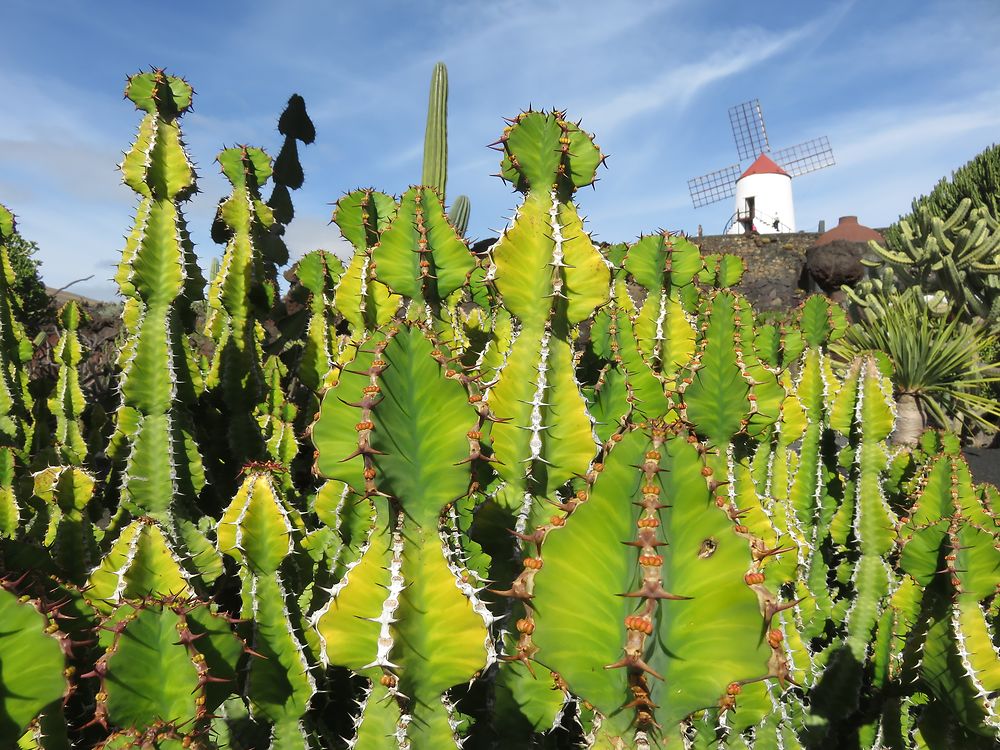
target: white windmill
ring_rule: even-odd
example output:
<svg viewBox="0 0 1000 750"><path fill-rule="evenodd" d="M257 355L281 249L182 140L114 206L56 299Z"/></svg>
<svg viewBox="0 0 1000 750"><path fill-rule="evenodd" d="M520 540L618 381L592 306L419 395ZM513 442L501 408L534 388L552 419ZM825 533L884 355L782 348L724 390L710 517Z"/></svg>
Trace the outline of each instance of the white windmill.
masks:
<svg viewBox="0 0 1000 750"><path fill-rule="evenodd" d="M830 166L836 163L826 135L771 153L759 101L755 99L729 108L729 117L740 161L754 160L744 171L740 163L688 180L688 186L694 207L698 208L735 196L734 211L723 232L736 235L752 231L764 234L796 232L791 185L792 178Z"/></svg>

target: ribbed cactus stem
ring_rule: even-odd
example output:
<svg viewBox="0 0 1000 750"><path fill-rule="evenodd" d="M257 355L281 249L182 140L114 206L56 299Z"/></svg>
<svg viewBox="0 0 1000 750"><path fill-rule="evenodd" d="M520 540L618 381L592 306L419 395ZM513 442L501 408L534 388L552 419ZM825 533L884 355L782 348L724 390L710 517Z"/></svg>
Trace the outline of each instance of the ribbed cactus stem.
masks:
<svg viewBox="0 0 1000 750"><path fill-rule="evenodd" d="M62 334L53 351L53 357L59 365L55 389L49 397L49 409L56 419L56 431L54 436L61 460L71 465L82 466L85 459L87 450L84 438L83 412L87 404L80 386L80 374L78 368L82 360L82 350L77 331L83 315L75 301L70 301L57 313L62 329Z"/></svg>
<svg viewBox="0 0 1000 750"><path fill-rule="evenodd" d="M421 185L436 189L444 202L446 192L448 150L447 143L447 123L448 79L447 68L443 62L439 62L434 65L430 86L424 144L424 152Z"/></svg>
<svg viewBox="0 0 1000 750"><path fill-rule="evenodd" d="M215 340L216 346L206 385L219 390L225 411L232 461L237 464L264 458L265 448L260 426L253 416L254 407L263 400L265 389L261 360L265 335L262 323L267 317L275 291L265 272L266 262L259 242L275 224L272 210L261 200L260 190L271 175L271 159L262 149L240 146L224 150L217 156L223 172L233 186L232 195L220 204L218 222L225 226L229 237L219 270L210 287L205 332Z"/></svg>
<svg viewBox="0 0 1000 750"><path fill-rule="evenodd" d="M31 402L25 365L31 355L31 345L17 316L19 302L13 288L15 277L6 246L7 242L15 233L15 221L11 212L0 204L0 537L14 534L19 524L20 508L15 487L17 456L22 458L32 438Z"/></svg>
<svg viewBox="0 0 1000 750"><path fill-rule="evenodd" d="M32 402L28 389L28 379L25 363L31 358L31 346L20 320L20 301L14 289L16 279L7 248L7 243L16 233L15 216L5 207L0 204L0 445L22 451L30 444L32 430L31 411Z"/></svg>
<svg viewBox="0 0 1000 750"><path fill-rule="evenodd" d="M448 216L449 220L454 227L459 236L464 237L467 231L471 212L471 204L467 195L459 195L450 207L448 211Z"/></svg>
<svg viewBox="0 0 1000 750"><path fill-rule="evenodd" d="M144 115L137 139L121 164L124 181L141 196L135 222L118 273L123 292L134 301L126 305L121 384L122 400L109 453L121 468L121 493L123 505L135 514L148 513L166 520L177 507L191 513L205 482L191 414L200 388L200 375L186 337L193 332L194 315L190 304L201 296L204 284L180 207L195 192L195 176L181 140L178 118L190 108L193 91L187 82L158 70L130 77L125 94Z"/></svg>

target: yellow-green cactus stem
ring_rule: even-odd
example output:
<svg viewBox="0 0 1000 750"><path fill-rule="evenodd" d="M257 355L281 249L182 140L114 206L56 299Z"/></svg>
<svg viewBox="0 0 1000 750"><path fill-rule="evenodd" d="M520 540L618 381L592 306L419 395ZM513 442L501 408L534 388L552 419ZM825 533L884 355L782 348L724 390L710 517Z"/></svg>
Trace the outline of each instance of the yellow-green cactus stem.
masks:
<svg viewBox="0 0 1000 750"><path fill-rule="evenodd" d="M200 374L187 341L195 323L191 303L202 295L203 281L180 207L195 192L195 176L181 139L179 119L191 106L193 92L190 84L159 69L129 77L125 95L144 113L137 139L121 164L124 182L140 196L135 222L117 276L124 295L132 301L125 309L125 336L120 359L122 403L118 410L109 454L120 467L121 504L135 515L148 514L167 521L176 509L191 515L206 482L191 415L200 389Z"/></svg>

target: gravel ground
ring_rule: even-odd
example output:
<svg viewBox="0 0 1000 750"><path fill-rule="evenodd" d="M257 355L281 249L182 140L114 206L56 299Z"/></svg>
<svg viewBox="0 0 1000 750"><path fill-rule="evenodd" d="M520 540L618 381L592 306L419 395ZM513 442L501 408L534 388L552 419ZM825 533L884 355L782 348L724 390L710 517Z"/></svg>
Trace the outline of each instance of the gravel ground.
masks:
<svg viewBox="0 0 1000 750"><path fill-rule="evenodd" d="M1000 488L1000 448L988 449L974 449L970 448L965 450L964 454L968 461L974 478L977 483L988 482Z"/></svg>

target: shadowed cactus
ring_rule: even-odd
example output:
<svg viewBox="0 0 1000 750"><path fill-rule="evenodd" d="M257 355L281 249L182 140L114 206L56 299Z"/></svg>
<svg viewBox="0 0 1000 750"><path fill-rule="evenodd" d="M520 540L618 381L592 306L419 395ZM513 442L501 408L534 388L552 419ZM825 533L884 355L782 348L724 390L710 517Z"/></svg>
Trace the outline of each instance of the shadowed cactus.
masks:
<svg viewBox="0 0 1000 750"><path fill-rule="evenodd" d="M35 738L51 727L48 717L55 717L57 729L64 733L61 708L62 698L70 689L65 673L66 660L57 625L41 604L26 597L19 598L4 581L0 591L0 660L3 666L3 687L0 691L0 737L13 742L28 729L27 738Z"/></svg>

